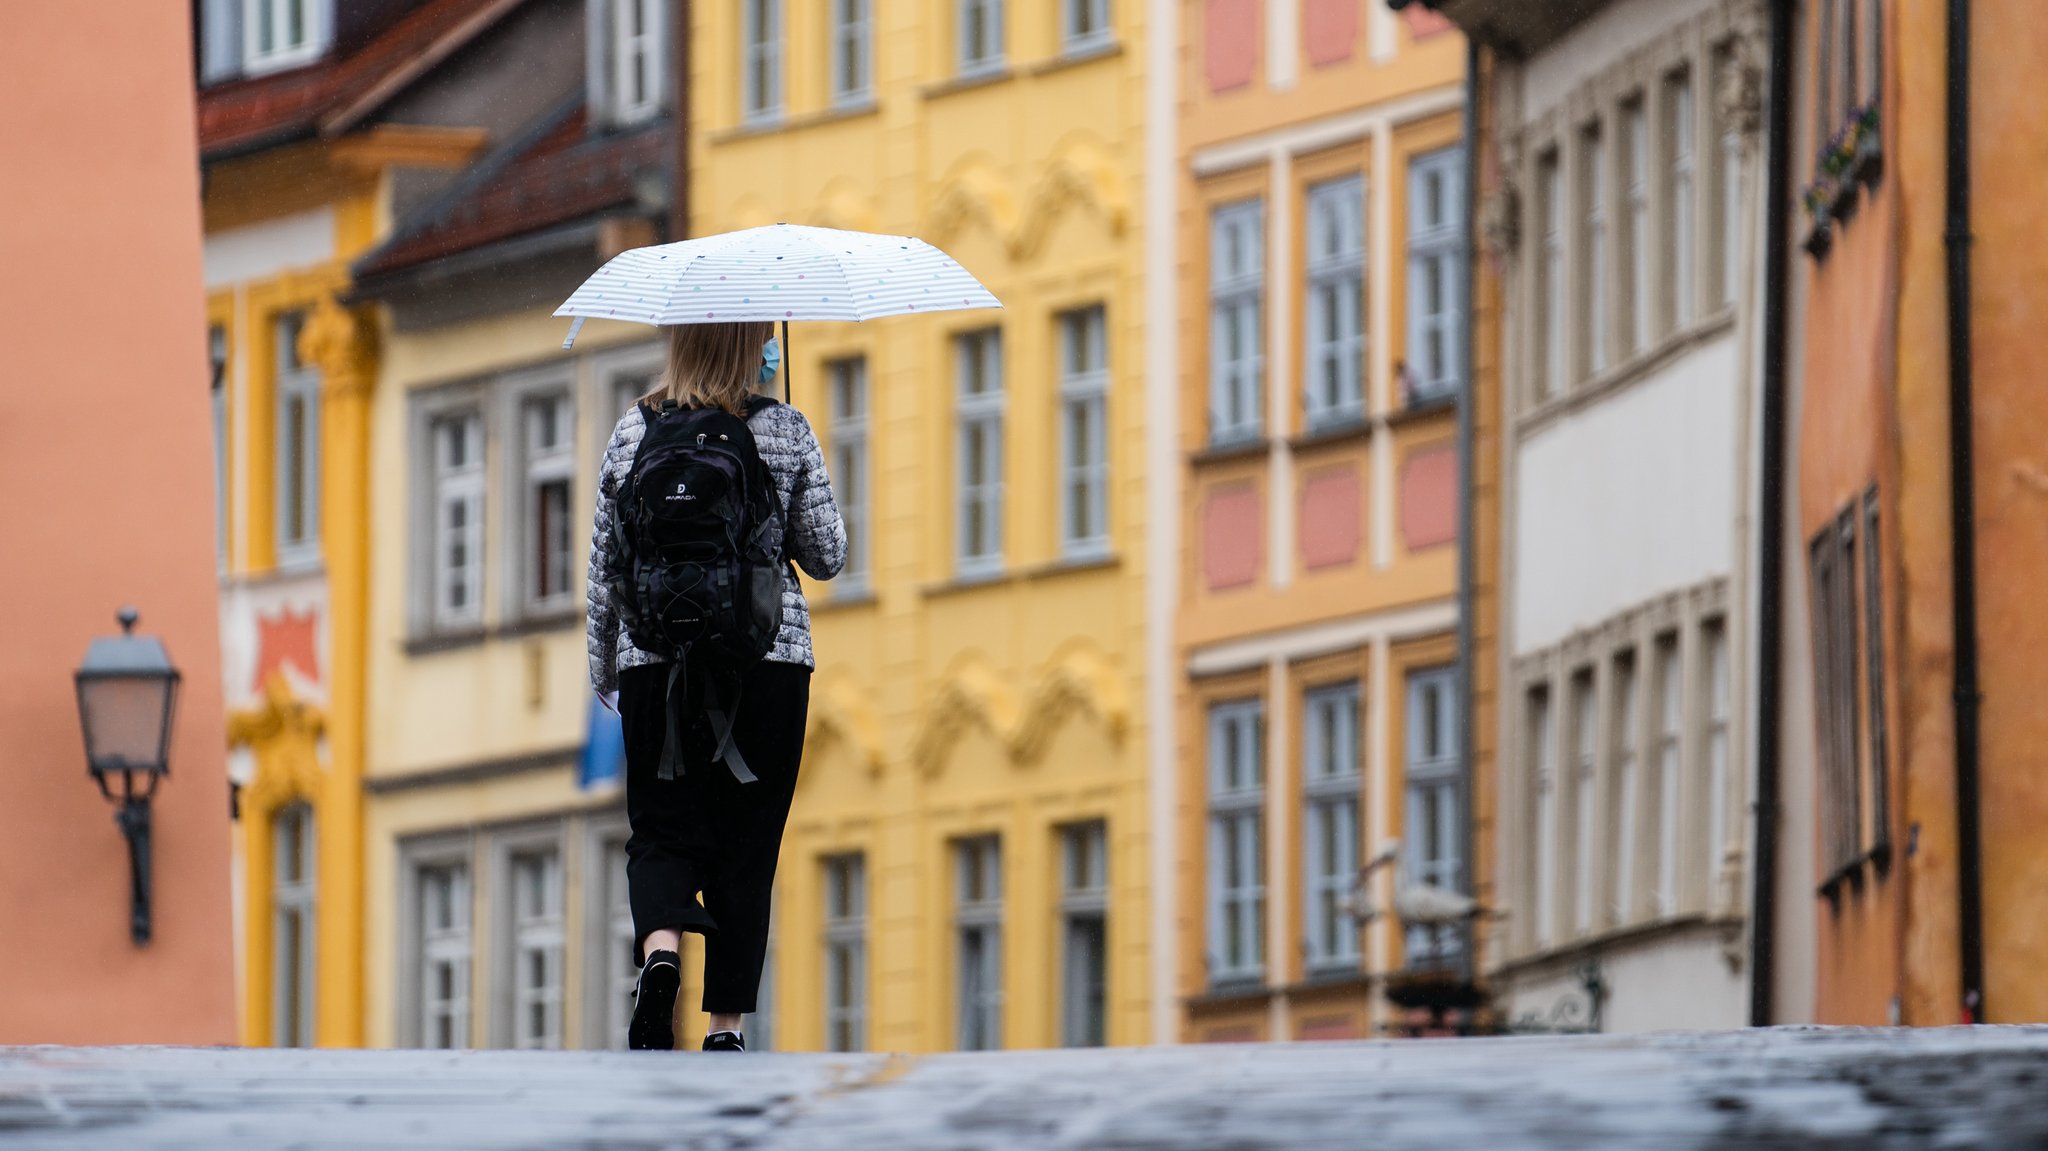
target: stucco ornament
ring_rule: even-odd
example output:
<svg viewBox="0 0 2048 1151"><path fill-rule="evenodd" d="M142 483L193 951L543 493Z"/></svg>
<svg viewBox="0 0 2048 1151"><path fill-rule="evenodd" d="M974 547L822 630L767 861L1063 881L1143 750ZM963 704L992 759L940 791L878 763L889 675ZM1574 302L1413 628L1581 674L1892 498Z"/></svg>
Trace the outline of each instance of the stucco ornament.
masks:
<svg viewBox="0 0 2048 1151"><path fill-rule="evenodd" d="M376 337L374 324L366 314L342 306L331 294L322 298L308 316L299 336L298 351L301 361L315 365L321 370L325 393L329 398L339 400L365 397L373 388L376 376Z"/></svg>
<svg viewBox="0 0 2048 1151"><path fill-rule="evenodd" d="M1503 138L1499 148L1498 184L1484 193L1479 208L1480 218L1478 223L1483 244L1494 259L1504 261L1513 257L1518 250L1521 232L1520 220L1521 204L1519 187L1516 181L1520 169L1523 147L1520 133Z"/></svg>
<svg viewBox="0 0 2048 1151"><path fill-rule="evenodd" d="M1015 233L1018 215L1014 199L999 176L984 162L972 161L960 168L945 181L929 212L925 235L930 242L943 246L970 226L980 226L1007 246Z"/></svg>
<svg viewBox="0 0 2048 1151"><path fill-rule="evenodd" d="M925 719L912 751L912 760L927 774L936 772L960 739L970 731L979 729L1007 747L1015 731L1020 708L1015 694L991 668L979 663L969 663L948 676L927 709Z"/></svg>
<svg viewBox="0 0 2048 1151"><path fill-rule="evenodd" d="M1074 137L1063 143L1050 157L1030 195L1027 211L1009 246L1014 259L1029 259L1040 250L1053 223L1072 205L1086 205L1096 209L1110 235L1117 236L1124 232L1128 214L1128 200L1120 170L1106 151L1090 138Z"/></svg>
<svg viewBox="0 0 2048 1151"><path fill-rule="evenodd" d="M876 219L872 199L863 192L860 185L844 177L838 177L827 185L817 205L810 214L808 221L816 226L870 232L877 230Z"/></svg>
<svg viewBox="0 0 2048 1151"><path fill-rule="evenodd" d="M913 761L927 774L937 773L960 738L971 730L981 730L997 742L1014 765L1038 763L1050 748L1052 736L1069 718L1085 714L1098 720L1113 742L1121 742L1129 724L1130 702L1124 682L1110 662L1091 647L1079 646L1067 650L1050 662L1029 693L1020 698L990 667L975 661L950 674L929 707L912 753Z"/></svg>
<svg viewBox="0 0 2048 1151"><path fill-rule="evenodd" d="M265 680L261 707L232 711L227 718L229 747L253 749L256 767L253 778L242 794L242 802L258 814L273 811L291 802L315 796L323 772L318 751L326 733L326 715L320 708L296 699L284 673L274 670Z"/></svg>
<svg viewBox="0 0 2048 1151"><path fill-rule="evenodd" d="M808 748L821 749L840 745L874 777L879 777L884 766L878 722L871 701L856 683L844 677L834 677L813 693L806 726L805 741Z"/></svg>
<svg viewBox="0 0 2048 1151"><path fill-rule="evenodd" d="M1715 92L1718 113L1722 122L1733 128L1745 150L1754 150L1762 123L1764 78L1761 63L1765 35L1760 10L1745 6L1732 19L1733 32L1727 47L1728 57Z"/></svg>

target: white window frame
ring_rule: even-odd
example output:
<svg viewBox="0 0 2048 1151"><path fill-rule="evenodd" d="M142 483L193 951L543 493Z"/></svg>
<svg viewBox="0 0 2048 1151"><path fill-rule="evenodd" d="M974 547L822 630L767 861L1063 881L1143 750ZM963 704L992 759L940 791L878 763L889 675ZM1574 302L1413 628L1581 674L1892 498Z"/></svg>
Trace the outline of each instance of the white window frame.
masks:
<svg viewBox="0 0 2048 1151"><path fill-rule="evenodd" d="M956 1014L959 1050L997 1050L1003 1047L1003 877L1001 841L995 834L953 840L952 851L955 876L956 981Z"/></svg>
<svg viewBox="0 0 2048 1151"><path fill-rule="evenodd" d="M1653 892L1655 913L1662 918L1678 912L1680 893L1679 841L1684 793L1684 688L1681 638L1675 630L1659 635L1651 645L1653 701L1651 736L1656 772L1656 880Z"/></svg>
<svg viewBox="0 0 2048 1151"><path fill-rule="evenodd" d="M1061 11L1061 35L1063 52L1070 55L1099 50L1115 42L1115 31L1110 22L1110 0L1059 0Z"/></svg>
<svg viewBox="0 0 2048 1151"><path fill-rule="evenodd" d="M1006 5L1004 0L955 0L957 74L964 78L988 75L1002 71L1006 65ZM978 44L973 35L977 18L982 35Z"/></svg>
<svg viewBox="0 0 2048 1151"><path fill-rule="evenodd" d="M956 520L956 572L964 580L990 578L1000 573L1004 563L1004 394L1002 329L990 327L955 336L958 429L956 457L957 497ZM972 529L976 512L981 526L979 539ZM978 457L972 449L977 442L982 448Z"/></svg>
<svg viewBox="0 0 2048 1151"><path fill-rule="evenodd" d="M1211 986L1262 982L1267 972L1266 935L1264 701L1247 699L1211 704L1208 717L1208 748L1209 802L1207 910L1208 975ZM1237 859L1240 873L1232 875L1225 856Z"/></svg>
<svg viewBox="0 0 2048 1151"><path fill-rule="evenodd" d="M1061 555L1068 561L1098 558L1109 553L1109 435L1106 419L1109 379L1106 314L1103 304L1062 312L1058 321L1060 432L1059 509Z"/></svg>
<svg viewBox="0 0 2048 1151"><path fill-rule="evenodd" d="M1572 936L1584 936L1594 930L1598 903L1596 870L1598 831L1595 821L1599 730L1599 703L1594 673L1589 667L1574 674L1570 681L1571 764L1567 785L1570 797L1564 812L1570 822Z"/></svg>
<svg viewBox="0 0 2048 1151"><path fill-rule="evenodd" d="M644 122L661 114L665 103L667 60L665 25L668 0L609 0L613 6L610 14L613 121L622 125ZM636 98L628 83L635 63L643 65L642 88Z"/></svg>
<svg viewBox="0 0 2048 1151"><path fill-rule="evenodd" d="M1566 203L1562 160L1555 148L1538 159L1536 167L1536 206L1539 231L1534 305L1539 319L1535 326L1537 345L1534 398L1539 403L1564 395L1569 386L1568 368L1569 312L1571 297L1567 286L1565 261Z"/></svg>
<svg viewBox="0 0 2048 1151"><path fill-rule="evenodd" d="M331 0L240 0L243 39L242 66L245 73L253 76L281 71L313 62L324 53L331 37ZM295 7L300 11L303 37L299 42L287 44L277 40L267 47L261 42L266 15L273 29L281 33L288 22L288 15Z"/></svg>
<svg viewBox="0 0 2048 1151"><path fill-rule="evenodd" d="M828 361L825 367L829 400L827 440L828 467L847 537L846 561L835 583L834 598L844 598L862 595L869 589L873 563L870 527L872 516L872 464L870 448L871 391L866 356L858 355Z"/></svg>
<svg viewBox="0 0 2048 1151"><path fill-rule="evenodd" d="M1728 845L1730 808L1729 799L1731 761L1730 730L1731 721L1730 640L1725 619L1716 617L1704 620L1700 627L1702 701L1700 746L1704 760L1708 812L1706 873L1713 885L1710 905L1719 903L1718 885Z"/></svg>
<svg viewBox="0 0 2048 1151"><path fill-rule="evenodd" d="M1360 724L1360 685L1355 679L1310 690L1304 694L1302 726L1303 864L1306 891L1304 957L1310 975L1357 969L1361 954L1358 923L1347 907L1360 863L1360 839L1363 817Z"/></svg>
<svg viewBox="0 0 2048 1151"><path fill-rule="evenodd" d="M1214 207L1210 221L1210 362L1209 443L1218 446L1238 444L1258 439L1264 431L1264 349L1265 216L1262 198L1254 198ZM1231 354L1235 337L1237 354Z"/></svg>
<svg viewBox="0 0 2048 1151"><path fill-rule="evenodd" d="M1305 195L1306 240L1303 383L1306 424L1311 432L1356 424L1364 420L1365 326L1365 184L1361 175L1353 174L1311 185Z"/></svg>
<svg viewBox="0 0 2048 1151"><path fill-rule="evenodd" d="M740 83L741 122L751 124L777 121L782 117L785 102L784 79L783 0L741 0Z"/></svg>
<svg viewBox="0 0 2048 1151"><path fill-rule="evenodd" d="M1616 653L1612 661L1611 742L1610 800L1615 813L1611 822L1612 830L1609 926L1620 926L1632 922L1638 914L1635 878L1639 865L1639 827L1642 786L1641 725L1642 671L1635 649L1629 648Z"/></svg>
<svg viewBox="0 0 2048 1151"><path fill-rule="evenodd" d="M1667 74L1663 81L1666 122L1662 134L1668 153L1668 173L1665 188L1665 256L1670 288L1670 331L1681 330L1698 320L1697 257L1698 213L1698 150L1693 71L1689 66Z"/></svg>
<svg viewBox="0 0 2048 1151"><path fill-rule="evenodd" d="M1652 303L1654 298L1653 245L1650 217L1652 171L1650 154L1651 144L1647 95L1640 93L1622 105L1616 143L1622 150L1619 169L1623 184L1621 267L1624 281L1617 292L1623 305L1617 312L1626 325L1622 342L1628 358L1640 355L1650 348L1653 337Z"/></svg>
<svg viewBox="0 0 2048 1151"><path fill-rule="evenodd" d="M855 851L828 856L821 862L824 913L823 948L825 1048L835 1052L864 1051L867 1046L868 968L867 873L865 853Z"/></svg>
<svg viewBox="0 0 2048 1151"><path fill-rule="evenodd" d="M835 108L859 107L874 100L874 61L873 0L830 0L831 96Z"/></svg>
<svg viewBox="0 0 2048 1151"><path fill-rule="evenodd" d="M515 446L513 506L517 509L517 524L509 542L512 549L511 584L519 589L520 615L531 618L573 611L579 603L581 588L576 562L578 526L587 531L587 520L578 517L575 391L567 382L508 386L501 398L506 402L508 423L506 441ZM559 523L547 524L546 491L564 492ZM556 527L555 554L545 554L544 527ZM558 561L557 585L548 589L543 565ZM552 442L542 442L543 423L550 418L554 421Z"/></svg>
<svg viewBox="0 0 2048 1151"><path fill-rule="evenodd" d="M1577 307L1580 342L1579 373L1582 380L1596 377L1610 367L1611 310L1613 299L1610 268L1608 148L1603 124L1596 121L1580 129L1577 184L1580 208L1577 251L1579 258Z"/></svg>
<svg viewBox="0 0 2048 1151"><path fill-rule="evenodd" d="M409 869L416 920L418 960L411 975L418 982L415 994L418 1047L462 1050L470 1046L470 1033L473 948L471 878L469 860L463 857L419 862ZM436 876L446 879L447 920L439 921L435 914L438 897L429 885ZM450 989L446 999L438 994L439 975L446 971ZM445 1023L448 1042L440 1042L441 1024Z"/></svg>
<svg viewBox="0 0 2048 1151"><path fill-rule="evenodd" d="M521 1049L561 1049L564 1045L566 884L563 852L558 830L550 828L544 838L524 837L501 845L497 916L502 959L497 968L504 982L499 999L504 1013L496 1029L499 1045ZM523 881L537 870L541 885L541 899L538 907L528 904ZM540 959L540 983L529 980L532 959ZM529 1025L536 1009L542 1023L537 1031Z"/></svg>
<svg viewBox="0 0 2048 1151"><path fill-rule="evenodd" d="M421 422L426 440L423 450L427 465L427 505L423 511L426 588L423 616L431 632L448 632L481 627L488 561L484 553L488 447L486 427L481 404L466 404L428 413ZM458 424L462 425L464 453L460 464L450 462L442 434ZM462 536L464 561L459 573L449 551L458 529ZM464 589L464 603L452 604L449 592L458 577ZM464 509L462 527L454 528L449 512L458 504Z"/></svg>
<svg viewBox="0 0 2048 1151"><path fill-rule="evenodd" d="M1438 667L1414 670L1407 677L1405 787L1407 795L1404 842L1403 875L1408 881L1432 885L1447 891L1464 892L1466 877L1458 699L1454 667ZM1403 932L1408 967L1442 966L1455 961L1465 953L1465 930L1415 926Z"/></svg>
<svg viewBox="0 0 2048 1151"><path fill-rule="evenodd" d="M276 421L274 494L277 562L280 568L298 570L317 566L321 560L322 462L322 380L318 368L300 361L296 344L306 316L301 312L280 313L274 320L276 351ZM294 404L298 413L297 435L292 434Z"/></svg>
<svg viewBox="0 0 2048 1151"><path fill-rule="evenodd" d="M272 1045L278 1047L313 1047L317 1040L316 1022L318 933L317 922L319 859L316 809L302 800L277 809L271 819L272 853L273 954L272 965ZM290 954L282 942L286 938L296 939L296 951Z"/></svg>
<svg viewBox="0 0 2048 1151"><path fill-rule="evenodd" d="M1403 402L1426 401L1457 393L1465 375L1464 312L1466 241L1464 210L1465 153L1462 147L1452 147L1417 156L1410 162L1408 208L1408 288L1406 302L1406 367L1409 392ZM1434 202L1437 213L1431 217L1424 208Z"/></svg>
<svg viewBox="0 0 2048 1151"><path fill-rule="evenodd" d="M1060 961L1061 1044L1068 1047L1103 1046L1107 1040L1108 980L1109 851L1106 822L1095 820L1065 825L1059 829L1061 946Z"/></svg>

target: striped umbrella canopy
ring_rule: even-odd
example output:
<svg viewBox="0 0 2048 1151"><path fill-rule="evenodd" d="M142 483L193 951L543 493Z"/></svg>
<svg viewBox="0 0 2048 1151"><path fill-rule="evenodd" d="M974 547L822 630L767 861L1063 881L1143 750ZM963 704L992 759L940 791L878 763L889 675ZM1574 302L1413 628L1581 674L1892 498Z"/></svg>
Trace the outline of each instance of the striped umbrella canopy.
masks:
<svg viewBox="0 0 2048 1151"><path fill-rule="evenodd" d="M788 224L774 224L673 243L628 250L605 263L553 314L575 318L564 347L570 347L584 319L595 317L661 325L747 321L829 320L857 322L884 316L1002 307L996 297L945 252L917 238Z"/></svg>

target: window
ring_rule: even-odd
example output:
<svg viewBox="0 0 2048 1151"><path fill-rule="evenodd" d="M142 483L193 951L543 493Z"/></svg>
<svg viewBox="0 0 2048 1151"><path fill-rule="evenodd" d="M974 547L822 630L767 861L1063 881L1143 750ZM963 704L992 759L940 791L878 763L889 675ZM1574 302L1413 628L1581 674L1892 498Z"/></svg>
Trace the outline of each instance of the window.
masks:
<svg viewBox="0 0 2048 1151"><path fill-rule="evenodd" d="M483 573L484 447L481 414L473 410L437 416L429 425L433 474L431 623L437 629L472 627L481 623Z"/></svg>
<svg viewBox="0 0 2048 1151"><path fill-rule="evenodd" d="M1861 104L1875 108L1882 100L1882 24L1883 14L1881 0L1851 0L1863 8L1860 24L1862 33L1859 45L1864 64L1862 69Z"/></svg>
<svg viewBox="0 0 2048 1151"><path fill-rule="evenodd" d="M1256 699L1211 706L1209 720L1208 964L1211 983L1224 984L1261 980L1265 971L1265 865L1264 850L1263 705Z"/></svg>
<svg viewBox="0 0 2048 1151"><path fill-rule="evenodd" d="M776 119L781 115L783 97L782 58L782 0L742 0L743 21L742 40L742 119L751 122Z"/></svg>
<svg viewBox="0 0 2048 1151"><path fill-rule="evenodd" d="M994 835L956 841L953 846L956 887L958 1049L963 1050L993 1050L1002 1047L1003 970L1002 959L1002 883L1000 841Z"/></svg>
<svg viewBox="0 0 2048 1151"><path fill-rule="evenodd" d="M824 934L826 995L825 1000L826 1047L833 1052L859 1051L866 1049L867 965L866 875L864 854L852 853L827 858L824 862L825 912Z"/></svg>
<svg viewBox="0 0 2048 1151"><path fill-rule="evenodd" d="M214 324L208 331L211 372L210 390L215 490L216 534L216 563L224 570L228 562L229 534L228 508L229 458L228 392L226 382L229 355L225 328Z"/></svg>
<svg viewBox="0 0 2048 1151"><path fill-rule="evenodd" d="M865 103L873 98L873 0L831 0L831 92L834 106L843 107Z"/></svg>
<svg viewBox="0 0 2048 1151"><path fill-rule="evenodd" d="M1819 31L1815 41L1817 57L1814 69L1815 82L1816 142L1825 141L1837 123L1835 66L1836 38L1834 30L1834 16L1838 0L1820 0L1816 5Z"/></svg>
<svg viewBox="0 0 2048 1151"><path fill-rule="evenodd" d="M1111 42L1114 36L1109 17L1109 0L1060 0L1062 15L1062 38L1065 50L1070 53L1101 47Z"/></svg>
<svg viewBox="0 0 2048 1151"><path fill-rule="evenodd" d="M1538 160L1536 179L1536 211L1541 230L1537 266L1535 309L1539 317L1537 325L1538 353L1534 397L1539 402L1561 394L1566 385L1565 275L1563 246L1565 211L1559 159L1554 150Z"/></svg>
<svg viewBox="0 0 2048 1151"><path fill-rule="evenodd" d="M1594 676L1588 670L1573 676L1571 683L1572 758L1568 782L1569 797L1565 814L1570 822L1569 840L1572 857L1572 934L1586 935L1594 925L1596 897L1595 891L1596 827L1594 823L1598 725Z"/></svg>
<svg viewBox="0 0 2048 1151"><path fill-rule="evenodd" d="M1310 430L1354 423L1363 419L1364 308L1363 181L1353 176L1312 186L1307 193L1307 293L1306 416Z"/></svg>
<svg viewBox="0 0 2048 1151"><path fill-rule="evenodd" d="M609 8L611 83L611 115L615 123L628 124L644 121L658 115L664 104L666 49L663 25L668 0L598 0L598 4Z"/></svg>
<svg viewBox="0 0 2048 1151"><path fill-rule="evenodd" d="M1670 328L1675 329L1690 325L1696 318L1695 253L1696 203L1695 174L1696 170L1693 92L1690 72L1682 70L1668 75L1664 81L1664 108L1667 118L1663 135L1668 151L1669 174L1665 189L1665 207L1667 220L1665 265L1670 271Z"/></svg>
<svg viewBox="0 0 2048 1151"><path fill-rule="evenodd" d="M286 567L318 563L320 552L319 527L320 505L320 378L317 370L299 360L298 341L304 318L300 313L283 314L276 320L277 366L276 519L278 562Z"/></svg>
<svg viewBox="0 0 2048 1151"><path fill-rule="evenodd" d="M602 843L600 857L603 862L604 932L605 958L596 963L605 1003L603 1045L620 1049L625 1046L634 1005L640 966L638 962L638 942L631 909L624 838L611 838Z"/></svg>
<svg viewBox="0 0 2048 1151"><path fill-rule="evenodd" d="M1654 294L1651 267L1649 136L1648 117L1642 96L1623 106L1620 144L1626 152L1621 163L1625 181L1625 213L1621 221L1624 234L1622 238L1624 282L1621 287L1621 297L1627 302L1621 314L1626 327L1624 344L1631 355L1647 350L1651 337L1651 302Z"/></svg>
<svg viewBox="0 0 2048 1151"><path fill-rule="evenodd" d="M316 931L317 854L313 808L303 803L295 803L278 810L273 819L273 990L272 1045L279 1047L310 1047L315 1043Z"/></svg>
<svg viewBox="0 0 2048 1151"><path fill-rule="evenodd" d="M519 402L524 476L521 496L524 514L522 546L527 610L534 613L573 606L572 481L575 467L573 398L567 392L526 396Z"/></svg>
<svg viewBox="0 0 2048 1151"><path fill-rule="evenodd" d="M1423 401L1455 393L1462 383L1465 357L1463 315L1465 267L1464 182L1464 149L1452 148L1417 156L1409 168L1408 278L1405 368L1409 391L1405 402Z"/></svg>
<svg viewBox="0 0 2048 1151"><path fill-rule="evenodd" d="M1061 445L1060 494L1062 555L1069 559L1100 555L1109 551L1107 516L1108 480L1106 409L1108 385L1105 313L1100 305L1065 313L1060 318L1060 373Z"/></svg>
<svg viewBox="0 0 2048 1151"><path fill-rule="evenodd" d="M1707 876L1718 882L1729 839L1730 708L1729 655L1727 630L1724 620L1715 619L1704 622L1701 633L1704 682L1704 749L1708 789L1708 835Z"/></svg>
<svg viewBox="0 0 2048 1151"><path fill-rule="evenodd" d="M1853 502L1811 542L1817 719L1819 740L1823 890L1828 891L1869 857L1883 862L1888 844L1889 800L1885 770L1887 732L1884 701L1882 561L1877 545L1877 503L1874 488ZM1856 534L1860 525L1866 533L1859 565ZM1867 753L1861 733L1867 722L1869 737ZM1865 602L1856 602L1860 582ZM1864 630L1859 651L1859 621Z"/></svg>
<svg viewBox="0 0 2048 1151"><path fill-rule="evenodd" d="M1455 669L1446 667L1415 671L1408 677L1406 693L1406 803L1403 871L1408 880L1453 892L1463 892L1465 883L1459 743ZM1463 930L1416 926L1404 931L1408 967L1437 966L1456 959L1466 948Z"/></svg>
<svg viewBox="0 0 2048 1151"><path fill-rule="evenodd" d="M1536 947L1546 947L1552 942L1555 923L1556 881L1555 769L1550 692L1546 685L1530 690L1527 698L1528 788L1533 797L1535 914L1534 938Z"/></svg>
<svg viewBox="0 0 2048 1151"><path fill-rule="evenodd" d="M1638 859L1638 809L1640 792L1638 742L1640 717L1635 653L1627 650L1616 655L1613 665L1613 769L1610 796L1612 807L1610 859L1614 868L1608 922L1616 926L1632 921L1636 913L1634 880Z"/></svg>
<svg viewBox="0 0 2048 1151"><path fill-rule="evenodd" d="M251 74L276 71L310 62L322 54L329 36L329 0L242 0L243 66Z"/></svg>
<svg viewBox="0 0 2048 1151"><path fill-rule="evenodd" d="M1003 367L1000 329L990 328L956 338L959 425L957 551L959 575L966 579L999 573L1003 560Z"/></svg>
<svg viewBox="0 0 2048 1151"><path fill-rule="evenodd" d="M846 561L838 579L838 596L859 594L867 588L871 565L868 531L871 516L869 440L869 398L866 360L861 356L830 362L826 367L829 395L829 471L847 535Z"/></svg>
<svg viewBox="0 0 2048 1151"><path fill-rule="evenodd" d="M563 876L559 851L552 849L513 852L509 869L512 1046L524 1049L559 1049L562 1045L563 968Z"/></svg>
<svg viewBox="0 0 2048 1151"><path fill-rule="evenodd" d="M956 16L958 23L958 72L965 77L999 70L1005 65L1004 0L957 0Z"/></svg>
<svg viewBox="0 0 2048 1151"><path fill-rule="evenodd" d="M1061 985L1062 1041L1063 1046L1101 1046L1106 1042L1108 876L1106 824L1096 821L1064 827L1060 831L1062 874L1060 909L1062 924Z"/></svg>
<svg viewBox="0 0 2048 1151"><path fill-rule="evenodd" d="M1211 340L1209 436L1211 444L1224 445L1255 439L1263 432L1263 313L1264 243L1262 201L1256 199L1216 208L1211 216Z"/></svg>
<svg viewBox="0 0 2048 1151"><path fill-rule="evenodd" d="M1658 915L1672 915L1678 910L1678 844L1683 796L1681 730L1682 717L1681 676L1678 635L1667 634L1658 638L1653 648L1654 716L1652 731L1655 769L1654 786L1657 800L1655 905Z"/></svg>
<svg viewBox="0 0 2048 1151"><path fill-rule="evenodd" d="M1609 366L1609 309L1611 305L1608 240L1607 168L1604 141L1599 124L1586 127L1581 138L1579 192L1582 208L1578 254L1580 258L1578 308L1579 335L1582 342L1579 365L1584 376L1594 376Z"/></svg>
<svg viewBox="0 0 2048 1151"><path fill-rule="evenodd" d="M1360 831L1359 684L1353 680L1306 694L1303 724L1303 779L1307 893L1305 955L1310 971L1354 969L1359 961L1359 925L1347 906L1359 865L1358 839Z"/></svg>
<svg viewBox="0 0 2048 1151"><path fill-rule="evenodd" d="M472 944L469 870L466 864L452 861L418 868L414 875L419 936L418 1037L421 1047L458 1050L470 1045L470 995Z"/></svg>

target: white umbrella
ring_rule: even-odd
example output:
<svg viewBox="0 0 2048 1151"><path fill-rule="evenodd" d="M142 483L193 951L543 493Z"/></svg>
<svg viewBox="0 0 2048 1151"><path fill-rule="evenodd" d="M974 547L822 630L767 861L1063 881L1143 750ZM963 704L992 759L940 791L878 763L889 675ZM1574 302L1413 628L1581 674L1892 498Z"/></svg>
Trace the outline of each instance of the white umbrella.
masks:
<svg viewBox="0 0 2048 1151"><path fill-rule="evenodd" d="M884 316L1002 307L998 299L946 253L917 238L797 225L775 224L673 243L628 250L605 263L553 314L575 318L563 348L570 348L584 320L593 317L662 325L748 321L783 322L794 320L863 321Z"/></svg>

